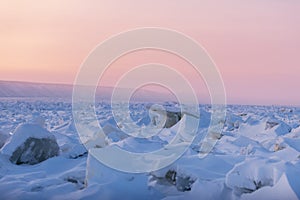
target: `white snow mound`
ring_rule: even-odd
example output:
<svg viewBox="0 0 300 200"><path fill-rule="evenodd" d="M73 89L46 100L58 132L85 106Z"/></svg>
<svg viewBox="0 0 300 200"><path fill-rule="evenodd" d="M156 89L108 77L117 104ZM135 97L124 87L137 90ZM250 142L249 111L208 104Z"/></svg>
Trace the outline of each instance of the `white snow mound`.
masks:
<svg viewBox="0 0 300 200"><path fill-rule="evenodd" d="M1 150L1 153L9 156L11 162L18 164L24 164L22 163L31 164L35 164L45 160L51 157L58 155L59 151L59 147L54 136L47 130L38 124L20 124L16 129L9 141L5 144Z"/></svg>

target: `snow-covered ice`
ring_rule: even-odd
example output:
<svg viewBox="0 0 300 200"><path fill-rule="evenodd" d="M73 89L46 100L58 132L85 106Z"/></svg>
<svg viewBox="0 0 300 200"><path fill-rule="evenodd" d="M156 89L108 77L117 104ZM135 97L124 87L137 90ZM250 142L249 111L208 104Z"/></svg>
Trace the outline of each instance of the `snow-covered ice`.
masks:
<svg viewBox="0 0 300 200"><path fill-rule="evenodd" d="M193 142L181 157L169 166L156 171L141 173L129 173L117 171L101 163L82 145L72 117L72 108L70 100L43 98L1 98L0 103L0 146L2 146L0 156L0 199L169 199L300 199L300 108L281 106L243 106L237 105L227 106L227 114L222 134L218 136L218 141L212 151L204 158L199 157L200 146L203 136L207 132L210 121L211 111L210 105L200 105L200 122L196 137ZM95 106L95 112L99 123L103 128L105 135L105 145L118 147L131 152L151 152L165 147L175 136L178 126L166 127L156 135L146 138L135 138L123 131L114 119L110 104L100 100ZM58 155L47 159L34 165L23 164L17 165L10 161L10 157L18 146L22 146L27 138L51 138L56 141L59 147ZM153 123L153 113L149 115L150 103L136 103L132 102L129 107L131 119L139 126L146 126ZM174 112L178 112L178 104L171 102L166 102L164 107ZM97 141L90 141L90 146L97 149ZM92 122L91 127L96 126L97 122Z"/></svg>

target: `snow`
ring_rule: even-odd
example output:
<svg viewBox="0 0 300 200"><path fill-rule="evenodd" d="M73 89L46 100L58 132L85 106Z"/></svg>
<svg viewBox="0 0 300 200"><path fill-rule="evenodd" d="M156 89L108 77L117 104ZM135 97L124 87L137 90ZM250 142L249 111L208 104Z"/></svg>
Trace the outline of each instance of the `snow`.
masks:
<svg viewBox="0 0 300 200"><path fill-rule="evenodd" d="M103 194L106 198L104 199L142 199L140 198L147 199L156 199L162 196L158 193L156 193L148 188L148 178L146 174L134 174L117 171L106 166L102 164L91 154L89 154L87 164L87 183L88 187L95 185L101 185L101 197Z"/></svg>
<svg viewBox="0 0 300 200"><path fill-rule="evenodd" d="M0 147L1 149L2 145L3 147L6 142L10 137L10 135L6 133L0 131Z"/></svg>
<svg viewBox="0 0 300 200"><path fill-rule="evenodd" d="M44 128L37 124L22 124L18 126L9 141L5 144L1 150L1 152L2 154L11 156L17 148L23 144L27 139L32 138L36 138L41 139L46 138L54 140L56 140L54 136L48 131Z"/></svg>
<svg viewBox="0 0 300 200"><path fill-rule="evenodd" d="M105 148L98 148L99 141L91 140L86 143L92 148L88 150L82 145L73 120L71 103L70 99L32 98L5 98L0 100L0 142L5 141L5 145L1 148L0 159L0 199L100 199L155 199L294 199L300 199L300 108L281 106L242 106L236 105L227 107L227 114L222 134L218 138L216 145L206 157L198 157L203 137L207 132L210 123L211 111L211 105L199 105L200 121L196 135L186 133L182 133L180 137L188 139L195 137L183 155L169 165L157 170L140 173L126 173L111 168L97 160L93 155L93 151L100 151L104 153L114 148L118 148L135 153L144 153L156 151L164 147L175 139L178 130L183 130L178 123L169 128L165 127L154 136L143 138L133 137L119 128L113 117L110 104L105 101L98 101L95 106L98 121L91 122L92 127L88 131L94 134L94 127L99 123L103 128L105 139ZM60 148L60 154L35 165L16 165L10 162L9 155L29 137L42 138L55 138ZM132 102L130 106L130 117L137 125L145 127L151 123L151 118L148 114L152 103ZM169 111L176 112L180 109L175 102L167 102L162 105ZM115 157L116 162L122 165L133 165L123 157ZM185 116L179 122L185 123ZM179 143L175 144L172 148L177 148Z"/></svg>
<svg viewBox="0 0 300 200"><path fill-rule="evenodd" d="M270 160L264 159L257 158L253 159L248 159L241 163L236 165L231 171L227 173L226 178L226 185L232 189L238 196L244 193L251 193L263 187L267 186L271 186L275 185L281 175L282 167L282 163L277 160Z"/></svg>
<svg viewBox="0 0 300 200"><path fill-rule="evenodd" d="M287 199L292 200L296 200L298 199L297 196L291 187L285 173L280 178L279 180L274 187L267 186L251 194L246 194L242 196L242 199L245 200L268 199L277 200Z"/></svg>

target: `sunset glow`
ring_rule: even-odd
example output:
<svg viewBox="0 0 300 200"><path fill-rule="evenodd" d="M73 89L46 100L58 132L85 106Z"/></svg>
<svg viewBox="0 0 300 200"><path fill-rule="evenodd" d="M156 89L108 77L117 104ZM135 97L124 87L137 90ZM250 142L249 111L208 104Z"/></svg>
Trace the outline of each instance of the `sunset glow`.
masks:
<svg viewBox="0 0 300 200"><path fill-rule="evenodd" d="M300 105L300 95L298 91L300 84L300 62L299 58L300 46L300 1L294 0L283 1L271 0L236 1L232 0L226 1L192 1L186 2L177 0L169 1L129 1L80 1L76 0L58 1L36 1L32 0L18 1L0 1L0 80L10 80L53 83L65 83L72 84L82 63L92 49L106 39L120 32L139 27L159 27L173 29L192 37L205 48L218 67L223 78L227 95L228 103L255 104L283 104ZM148 52L137 53L115 63L102 84L107 85L113 85L117 78L128 68L127 64L134 65L152 62L161 62L184 71L195 87L199 82L199 92L203 90L203 84L192 71L185 70L188 66L183 61L177 60L173 56Z"/></svg>

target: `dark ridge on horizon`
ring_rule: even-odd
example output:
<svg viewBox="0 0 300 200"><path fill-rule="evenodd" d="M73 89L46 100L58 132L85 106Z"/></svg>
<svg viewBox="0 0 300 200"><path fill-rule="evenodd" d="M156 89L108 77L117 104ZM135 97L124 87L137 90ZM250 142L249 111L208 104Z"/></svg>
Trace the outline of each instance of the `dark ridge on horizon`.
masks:
<svg viewBox="0 0 300 200"><path fill-rule="evenodd" d="M57 98L72 98L73 84L61 83L50 83L32 82L26 81L4 80L0 80L0 98L30 98L36 97ZM156 102L157 101L161 102L166 101L174 101L174 99L162 92L144 89L142 89L136 101L139 102L152 101ZM97 88L96 99L110 99L114 87L110 86L101 86ZM226 105L229 106L237 105L244 106L271 106L280 107L278 106L287 107L300 107L300 105L280 104L259 104L255 103L251 104L247 103L233 103L231 102ZM124 92L128 90L128 88L117 88ZM211 104L206 102L200 102L200 104ZM83 87L89 87L88 85Z"/></svg>
<svg viewBox="0 0 300 200"><path fill-rule="evenodd" d="M72 98L73 85L69 84L41 83L30 82L16 81L6 81L0 80L0 97L10 98L21 98L32 97L67 98ZM141 89L138 94L134 99L137 101L165 101L174 100L169 96L164 93L143 89ZM106 86L101 86L97 88L96 95L96 99L103 99L103 100L111 98L114 87ZM119 92L127 93L129 89L125 88L117 88ZM82 86L85 87L90 87L88 86Z"/></svg>

